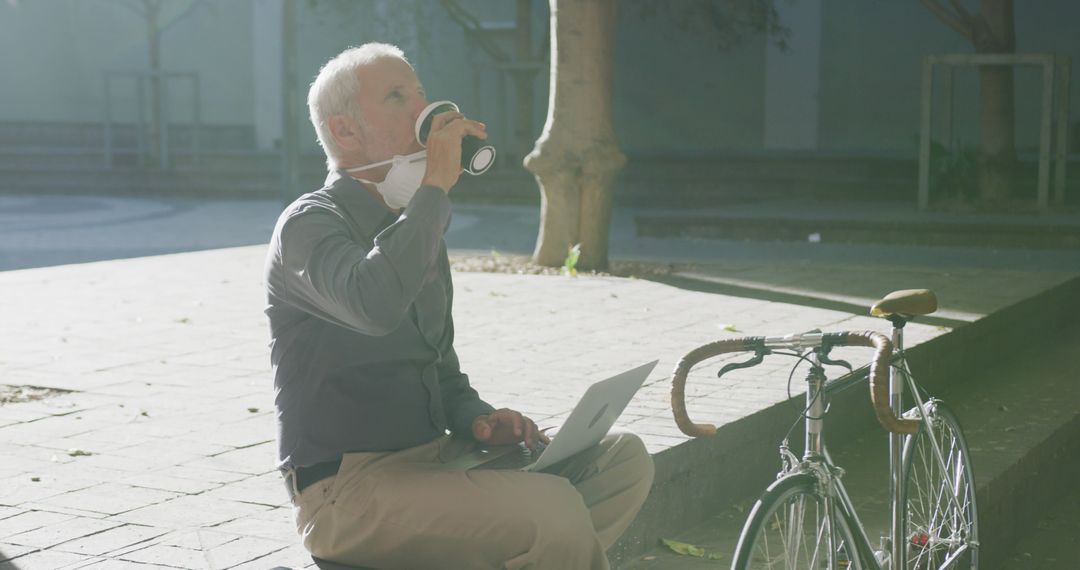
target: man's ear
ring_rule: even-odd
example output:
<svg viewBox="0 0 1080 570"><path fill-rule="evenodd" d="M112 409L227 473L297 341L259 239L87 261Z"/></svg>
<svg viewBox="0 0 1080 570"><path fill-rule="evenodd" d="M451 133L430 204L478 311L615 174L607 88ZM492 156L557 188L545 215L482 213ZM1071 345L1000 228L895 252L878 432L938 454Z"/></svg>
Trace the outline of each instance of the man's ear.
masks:
<svg viewBox="0 0 1080 570"><path fill-rule="evenodd" d="M347 151L352 152L363 151L364 143L363 135L359 126L353 118L346 115L332 115L328 121L331 133L338 148Z"/></svg>

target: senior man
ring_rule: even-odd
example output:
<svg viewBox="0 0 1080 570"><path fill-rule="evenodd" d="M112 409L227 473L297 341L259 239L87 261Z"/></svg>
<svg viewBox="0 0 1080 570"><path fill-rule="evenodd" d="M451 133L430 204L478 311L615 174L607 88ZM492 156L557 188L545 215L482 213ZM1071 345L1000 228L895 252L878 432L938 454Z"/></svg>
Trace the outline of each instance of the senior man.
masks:
<svg viewBox="0 0 1080 570"><path fill-rule="evenodd" d="M461 369L453 344L452 285L444 236L450 217L449 194L460 177L461 140L468 134L485 140L485 125L452 111L435 115L425 149L414 136L415 121L428 103L420 81L398 47L374 43L346 50L326 63L309 89L308 107L330 170L323 188L297 198L279 217L267 255L266 275L280 463L293 505L296 525L305 547L316 557L341 563L385 568L498 568L607 569L606 550L633 520L652 484L653 464L640 439L628 433L612 434L593 447L543 473L488 469L454 470L443 465L483 444L535 444L547 440L533 421L514 410L494 408L480 398Z"/></svg>

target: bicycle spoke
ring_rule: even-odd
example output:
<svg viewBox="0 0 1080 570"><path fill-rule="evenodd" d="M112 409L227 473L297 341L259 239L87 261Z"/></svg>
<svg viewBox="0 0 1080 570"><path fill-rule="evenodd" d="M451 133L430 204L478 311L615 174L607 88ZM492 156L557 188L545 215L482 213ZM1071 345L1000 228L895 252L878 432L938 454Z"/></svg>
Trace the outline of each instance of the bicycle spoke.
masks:
<svg viewBox="0 0 1080 570"><path fill-rule="evenodd" d="M959 428L951 415L939 409L937 403L926 413L924 429L912 437L905 452L906 518L904 539L908 556L906 570L940 570L946 563L949 568L968 569L976 567L977 551L973 545L975 520L974 493L966 449Z"/></svg>
<svg viewBox="0 0 1080 570"><path fill-rule="evenodd" d="M797 570L835 570L839 560L854 561L849 551L851 532L833 508L832 500L820 495L810 476L793 476L784 492L770 499L765 505L757 505L740 542L738 555L743 568L758 570L774 569ZM859 568L858 564L851 566L852 570Z"/></svg>
<svg viewBox="0 0 1080 570"><path fill-rule="evenodd" d="M827 519L824 519L822 523L818 525L818 530L813 552L810 558L810 568L816 568L819 554L821 554L821 544L824 531L827 530ZM814 518L821 520L819 516Z"/></svg>

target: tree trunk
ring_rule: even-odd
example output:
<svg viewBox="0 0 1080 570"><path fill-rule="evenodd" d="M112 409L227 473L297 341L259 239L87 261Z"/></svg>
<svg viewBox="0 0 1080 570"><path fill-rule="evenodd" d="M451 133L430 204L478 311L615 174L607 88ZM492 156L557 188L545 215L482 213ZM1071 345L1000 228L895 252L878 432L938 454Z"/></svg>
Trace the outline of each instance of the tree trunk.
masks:
<svg viewBox="0 0 1080 570"><path fill-rule="evenodd" d="M514 80L516 99L514 129L513 158L520 158L532 146L533 102L533 87L535 74L529 69L515 69L511 74ZM516 10L515 61L520 64L531 63L534 59L532 44L531 0L518 0Z"/></svg>
<svg viewBox="0 0 1080 570"><path fill-rule="evenodd" d="M536 176L542 195L541 225L533 258L534 262L547 266L562 266L570 247L580 243L579 269L606 269L612 197L612 183L627 160L619 149L612 126L611 111L615 9L615 0L551 0L551 73L548 115L544 129L533 151L525 158L524 166Z"/></svg>
<svg viewBox="0 0 1080 570"><path fill-rule="evenodd" d="M980 197L987 202L1000 201L1009 197L1016 168L1016 158L1014 137L1015 125L1013 66L982 66L979 71L980 81L980 160L979 175ZM1015 38L1013 0L981 0L980 11L986 26L977 28L973 38L976 51L980 53L1015 53Z"/></svg>

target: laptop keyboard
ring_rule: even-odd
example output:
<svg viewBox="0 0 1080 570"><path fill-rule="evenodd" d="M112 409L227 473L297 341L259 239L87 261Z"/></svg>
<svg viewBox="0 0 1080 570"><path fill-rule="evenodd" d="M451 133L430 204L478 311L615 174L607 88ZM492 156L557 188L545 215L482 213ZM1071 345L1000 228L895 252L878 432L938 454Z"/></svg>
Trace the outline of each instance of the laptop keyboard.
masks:
<svg viewBox="0 0 1080 570"><path fill-rule="evenodd" d="M510 452L484 463L481 467L485 469L514 469L526 466L536 461L548 445L538 441L535 451L531 451L522 444L519 452Z"/></svg>

